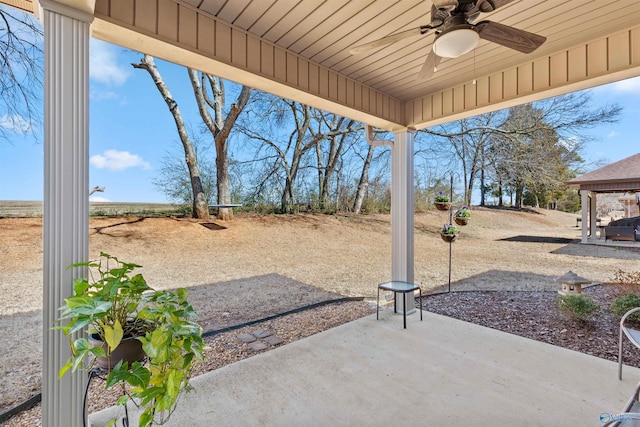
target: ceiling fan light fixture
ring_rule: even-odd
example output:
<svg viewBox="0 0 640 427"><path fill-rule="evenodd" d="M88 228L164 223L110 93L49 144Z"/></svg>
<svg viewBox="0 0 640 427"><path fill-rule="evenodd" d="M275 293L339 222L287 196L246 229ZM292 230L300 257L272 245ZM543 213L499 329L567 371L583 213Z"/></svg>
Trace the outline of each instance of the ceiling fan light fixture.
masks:
<svg viewBox="0 0 640 427"><path fill-rule="evenodd" d="M456 58L469 52L477 46L480 38L478 33L474 29L468 28L463 28L444 32L440 34L438 38L434 41L433 50L436 55L446 58Z"/></svg>

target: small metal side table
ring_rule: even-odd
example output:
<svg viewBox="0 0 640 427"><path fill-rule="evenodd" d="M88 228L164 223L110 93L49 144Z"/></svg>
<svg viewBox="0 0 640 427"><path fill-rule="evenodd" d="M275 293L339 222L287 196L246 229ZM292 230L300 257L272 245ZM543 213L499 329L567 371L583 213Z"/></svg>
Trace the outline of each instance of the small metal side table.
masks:
<svg viewBox="0 0 640 427"><path fill-rule="evenodd" d="M377 313L376 318L379 319L379 310L380 306L379 301L380 289L394 292L394 313L397 313L397 295L399 292L402 296L403 304L403 319L404 329L406 329L406 301L405 294L410 292L419 291L420 305L420 319L422 322L422 297L421 288L417 285L412 283L401 281L390 281L382 283L378 284L377 301Z"/></svg>

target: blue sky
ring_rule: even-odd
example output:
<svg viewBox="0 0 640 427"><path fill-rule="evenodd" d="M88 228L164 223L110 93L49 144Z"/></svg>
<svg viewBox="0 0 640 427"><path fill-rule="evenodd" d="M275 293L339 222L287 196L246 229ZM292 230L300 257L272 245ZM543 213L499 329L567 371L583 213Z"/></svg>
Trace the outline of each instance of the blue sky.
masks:
<svg viewBox="0 0 640 427"><path fill-rule="evenodd" d="M122 202L166 202L165 196L153 186L152 179L157 176L163 157L181 147L172 117L160 95L146 71L133 69L130 64L140 60L141 55L97 40L91 40L90 88L90 186L104 186L106 190L93 196L92 200ZM640 116L640 77L592 89L594 106L617 103L625 108L620 121L590 130L589 134L598 137L597 141L590 144L583 154L588 162L606 161L610 163L640 152L640 140L637 126ZM0 143L0 200L43 200L43 144L34 141L33 137L22 134L18 126L12 144ZM199 117L185 68L156 60L159 69L181 109L186 121L195 127L199 126ZM5 117L0 117L0 127L12 126Z"/></svg>

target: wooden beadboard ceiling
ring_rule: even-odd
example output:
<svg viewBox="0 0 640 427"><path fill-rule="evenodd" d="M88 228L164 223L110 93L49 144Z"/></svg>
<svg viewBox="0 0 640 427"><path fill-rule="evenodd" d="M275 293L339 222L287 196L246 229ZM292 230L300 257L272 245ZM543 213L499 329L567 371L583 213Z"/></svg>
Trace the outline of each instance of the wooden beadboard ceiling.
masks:
<svg viewBox="0 0 640 427"><path fill-rule="evenodd" d="M548 42L529 56L481 39L475 51L456 59L447 59L442 61L435 76L425 81L417 81L416 77L435 37L432 32L358 55L349 55L349 48L401 31L430 23L431 0L179 0L290 51L357 81L403 100L407 100L470 81L476 76L488 75L515 66L529 57L535 57L560 50L613 32L617 29L640 24L640 1L636 0L546 0L517 0L491 13L481 14L477 21L491 20L546 36Z"/></svg>
<svg viewBox="0 0 640 427"><path fill-rule="evenodd" d="M0 2L0 3L4 3L23 11L36 14L36 9L33 0L4 0Z"/></svg>
<svg viewBox="0 0 640 427"><path fill-rule="evenodd" d="M417 75L432 46L435 34L418 35L359 55L349 55L349 48L429 23L432 0L53 0L51 4L60 3L76 7L95 3L95 19L92 24L92 36L132 49L139 49L170 61L215 73L223 77L390 130L406 127L418 129L476 114L640 75L640 0L515 0L491 13L480 14L475 22L489 20L545 36L547 40L540 48L528 55L482 40L475 50L456 59L443 59L433 77L427 80L416 80ZM35 8L36 0L0 0L23 9Z"/></svg>

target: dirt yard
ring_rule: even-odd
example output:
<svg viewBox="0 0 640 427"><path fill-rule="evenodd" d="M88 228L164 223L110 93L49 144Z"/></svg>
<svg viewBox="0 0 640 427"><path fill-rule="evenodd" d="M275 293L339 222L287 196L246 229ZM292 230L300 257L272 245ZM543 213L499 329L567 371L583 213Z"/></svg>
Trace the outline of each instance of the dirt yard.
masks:
<svg viewBox="0 0 640 427"><path fill-rule="evenodd" d="M386 215L356 216L339 215L241 216L230 222L201 223L193 220L172 218L93 218L90 222L90 254L93 259L102 251L144 266L142 272L150 285L158 289L187 287L206 331L256 319L320 301L347 296L375 297L377 283L391 279L391 255L390 217ZM552 291L560 286L553 279L571 270L595 282L609 282L617 269L640 271L640 249L585 246L576 243L580 234L574 215L549 211L525 212L489 209L475 209L471 221L452 245L452 290L513 290ZM0 218L0 290L3 302L0 312L0 363L3 381L0 387L0 413L39 391L41 374L42 294L42 231L40 218ZM427 292L447 286L449 245L442 241L437 231L448 219L448 213L433 211L415 216L415 281Z"/></svg>

